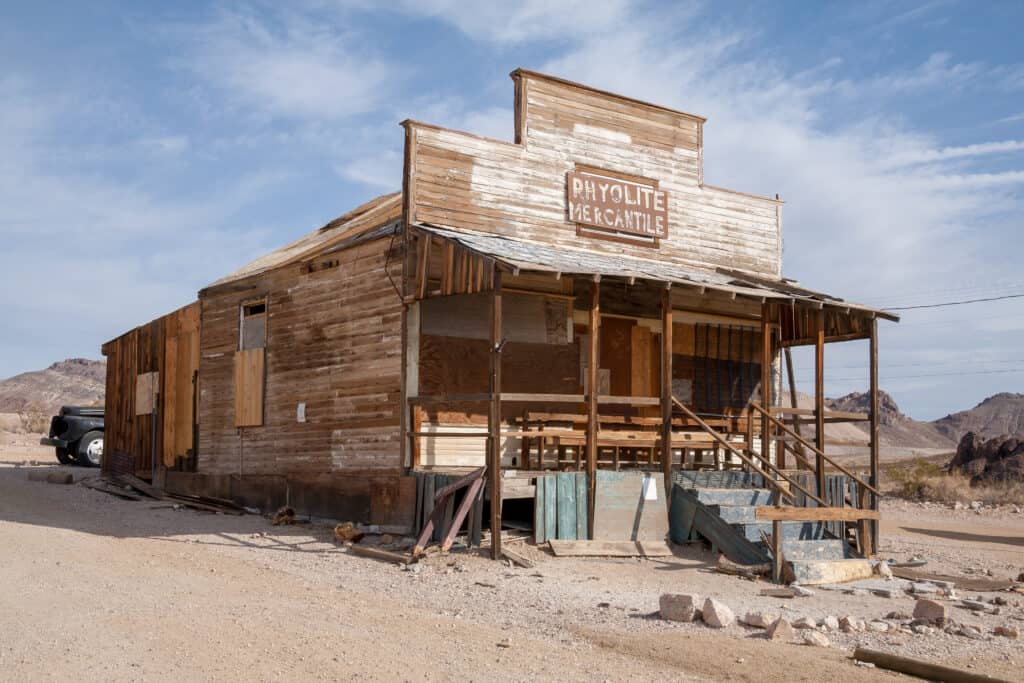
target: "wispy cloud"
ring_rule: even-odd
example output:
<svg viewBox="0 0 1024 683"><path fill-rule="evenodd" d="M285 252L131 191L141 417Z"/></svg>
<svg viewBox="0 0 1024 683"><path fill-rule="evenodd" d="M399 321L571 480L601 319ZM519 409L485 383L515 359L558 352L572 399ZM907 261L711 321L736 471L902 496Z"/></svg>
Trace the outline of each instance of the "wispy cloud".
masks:
<svg viewBox="0 0 1024 683"><path fill-rule="evenodd" d="M324 121L334 121L372 110L391 94L399 83L399 70L368 47L356 32L345 30L336 24L324 25L299 13L282 10L269 18L252 12L221 12L210 22L167 28L175 39L186 38L192 49L184 63L196 76L224 92L238 107L251 108L275 116Z"/></svg>

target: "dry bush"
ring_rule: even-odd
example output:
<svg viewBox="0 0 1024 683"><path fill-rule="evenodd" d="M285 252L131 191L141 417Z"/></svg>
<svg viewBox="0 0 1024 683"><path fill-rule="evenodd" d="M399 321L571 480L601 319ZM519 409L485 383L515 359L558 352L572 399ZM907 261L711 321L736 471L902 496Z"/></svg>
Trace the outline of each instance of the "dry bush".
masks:
<svg viewBox="0 0 1024 683"><path fill-rule="evenodd" d="M895 465L889 468L886 473L895 487L895 495L909 499L947 503L961 502L967 504L976 500L988 505L1015 504L1024 504L1024 482L995 482L972 486L969 477L956 473L947 473L943 467L936 463L925 460L918 460L907 464Z"/></svg>
<svg viewBox="0 0 1024 683"><path fill-rule="evenodd" d="M21 423L21 431L25 433L48 433L50 426L51 416L46 413L39 411L19 411L18 415Z"/></svg>

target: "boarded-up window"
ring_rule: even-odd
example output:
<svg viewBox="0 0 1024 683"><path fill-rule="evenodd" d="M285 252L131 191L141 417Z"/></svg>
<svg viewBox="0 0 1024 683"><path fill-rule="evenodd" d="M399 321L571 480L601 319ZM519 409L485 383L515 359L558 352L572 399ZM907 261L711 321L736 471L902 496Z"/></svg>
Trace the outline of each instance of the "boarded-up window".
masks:
<svg viewBox="0 0 1024 683"><path fill-rule="evenodd" d="M136 379L135 396L135 415L147 415L152 414L156 407L158 387L159 383L159 373L154 371L137 375Z"/></svg>
<svg viewBox="0 0 1024 683"><path fill-rule="evenodd" d="M236 352L234 360L235 422L235 427L258 426L263 425L264 381L264 361L265 355L263 347Z"/></svg>
<svg viewBox="0 0 1024 683"><path fill-rule="evenodd" d="M240 333L240 341L239 350L245 350L261 348L266 347L267 315L267 308L266 299L261 299L243 304L241 308Z"/></svg>

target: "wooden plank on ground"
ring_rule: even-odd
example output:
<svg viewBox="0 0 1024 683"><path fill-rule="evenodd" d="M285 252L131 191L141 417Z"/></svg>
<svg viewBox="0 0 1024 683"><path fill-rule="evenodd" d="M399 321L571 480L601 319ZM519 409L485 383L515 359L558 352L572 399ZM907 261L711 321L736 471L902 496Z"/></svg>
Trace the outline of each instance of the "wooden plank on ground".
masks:
<svg viewBox="0 0 1024 683"><path fill-rule="evenodd" d="M581 540L571 541L554 539L549 541L550 546L554 554L561 557L663 557L672 556L672 551L664 541L635 541Z"/></svg>
<svg viewBox="0 0 1024 683"><path fill-rule="evenodd" d="M410 564L414 559L411 555L399 553L382 549L355 544L350 547L349 552L356 555L391 562L395 562L403 564Z"/></svg>

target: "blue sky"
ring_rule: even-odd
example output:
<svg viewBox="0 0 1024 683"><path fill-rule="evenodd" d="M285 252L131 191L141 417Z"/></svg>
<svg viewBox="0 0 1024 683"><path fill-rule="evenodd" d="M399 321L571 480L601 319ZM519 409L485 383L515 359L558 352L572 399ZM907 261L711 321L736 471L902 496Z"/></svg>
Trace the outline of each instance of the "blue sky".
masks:
<svg viewBox="0 0 1024 683"><path fill-rule="evenodd" d="M784 197L784 273L810 286L870 304L897 306L1024 292L1020 235L1024 181L1024 52L1018 45L1024 10L1020 2L693 3L511 1L470 9L455 1L396 2L388 10L366 1L227 4L96 2L7 5L0 11L0 309L0 377L35 368L68 356L98 357L101 342L191 300L198 289L248 260L318 226L372 196L400 188L402 119L413 118L507 139L511 137L512 69L524 66L708 116L705 132L706 179L711 184ZM902 325L883 326L881 383L917 418L932 418L972 405L995 391L1024 391L1024 300L907 312ZM827 348L829 395L866 388L866 348L856 342ZM810 389L810 358L801 352L797 360L802 388Z"/></svg>

